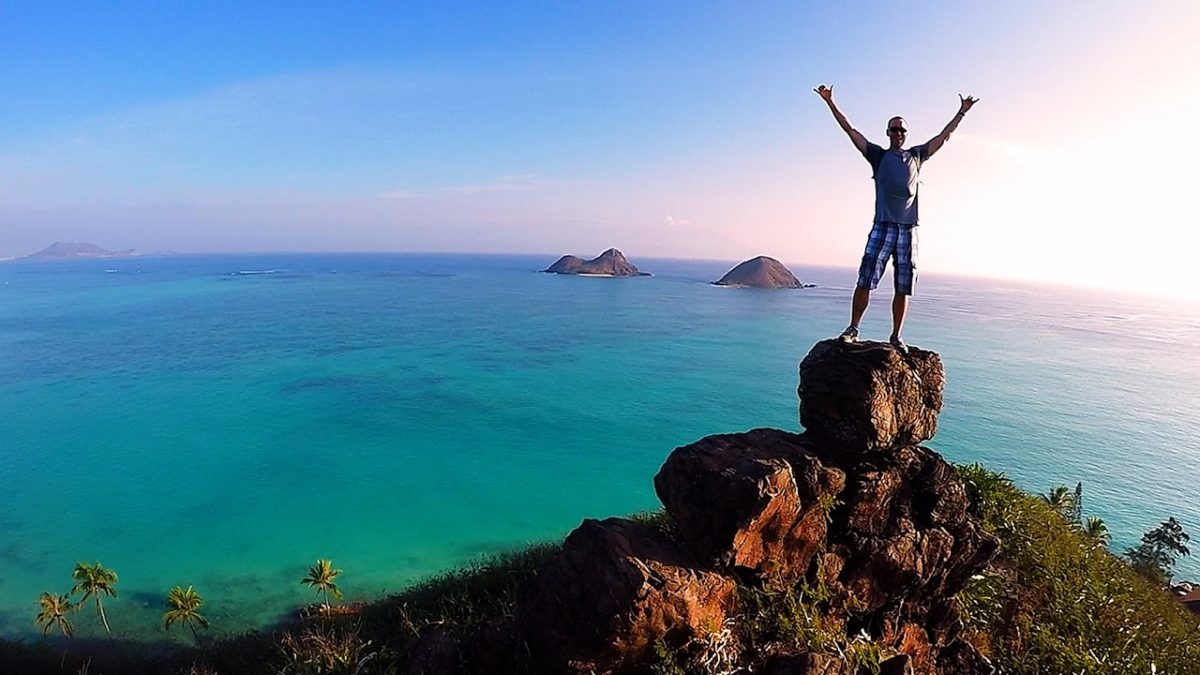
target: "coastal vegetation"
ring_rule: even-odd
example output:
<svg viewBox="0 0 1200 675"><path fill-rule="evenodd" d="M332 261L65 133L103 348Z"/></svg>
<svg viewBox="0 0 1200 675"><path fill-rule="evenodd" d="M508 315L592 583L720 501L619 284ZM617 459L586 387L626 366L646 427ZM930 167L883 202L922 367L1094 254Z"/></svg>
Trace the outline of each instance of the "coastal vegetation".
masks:
<svg viewBox="0 0 1200 675"><path fill-rule="evenodd" d="M106 632L110 637L112 633L105 614L101 597L105 595L116 598L117 594L116 587L118 580L116 572L102 566L98 561L90 565L83 562L78 563L73 572L74 585L71 593L82 593L78 606L86 604L90 598L94 601L98 616Z"/></svg>
<svg viewBox="0 0 1200 675"><path fill-rule="evenodd" d="M309 568L307 574L300 583L311 587L319 594L324 596L324 608L327 612L330 607L329 594L340 600L343 596L335 581L337 577L341 574L341 570L334 570L330 559L318 559L314 565Z"/></svg>
<svg viewBox="0 0 1200 675"><path fill-rule="evenodd" d="M58 628L66 637L74 637L74 628L68 616L75 608L67 595L60 595L44 591L39 598L39 605L41 609L34 622L43 627L43 635L47 635L51 629Z"/></svg>
<svg viewBox="0 0 1200 675"><path fill-rule="evenodd" d="M208 620L198 612L204 601L191 585L185 589L177 586L170 589L166 598L167 609L163 617L163 626L164 630L170 629L173 624L178 623L186 626L190 629L197 644L201 643L200 637L197 631L197 627L208 628Z"/></svg>
<svg viewBox="0 0 1200 675"><path fill-rule="evenodd" d="M1170 581L1175 562L1179 556L1189 555L1190 551L1184 543L1188 541L1190 537L1173 517L1143 535L1141 543L1136 547L1128 549L1125 554L1132 568L1152 583L1164 584Z"/></svg>
<svg viewBox="0 0 1200 675"><path fill-rule="evenodd" d="M967 640L991 660L1000 673L1191 673L1200 661L1200 622L1145 573L1144 567L1168 574L1176 556L1186 554L1187 535L1172 518L1153 530L1124 559L1110 552L1089 519L1081 518L1081 492L1068 490L1064 503L1020 491L1004 476L978 465L957 466L971 499L970 512L1002 542L1000 555L957 596ZM45 643L0 642L0 663L16 665L6 672L120 674L127 673L192 673L199 675L246 673L399 673L411 647L434 627L464 639L497 619L511 614L519 591L561 546L547 543L485 559L443 574L344 614L317 613L267 632L212 639L202 651L180 645L154 651L119 641L115 650L75 648L64 654ZM785 647L838 652L863 672L872 672L890 651L849 618L825 614L826 588L812 578L792 584L738 587L738 614L727 626L715 626L702 645L658 646L657 673L733 672L748 660ZM71 636L70 613L115 587L116 575L98 564L77 567L81 592L92 589L77 605L65 596L43 593L37 625ZM164 625L187 624L200 644L197 629L208 625L198 611L204 602L191 586L169 592ZM319 559L302 580L327 600L341 596L332 562ZM636 516L670 534L673 524L664 512Z"/></svg>
<svg viewBox="0 0 1200 675"><path fill-rule="evenodd" d="M1181 529L1159 526L1143 539L1146 555L1164 576L1149 577L1135 556L1125 560L1111 553L1105 545L1107 530L1089 519L1080 527L1081 490L1056 489L1039 499L1021 491L1003 475L976 464L958 467L971 496L972 512L1002 543L1000 555L958 598L965 615L968 639L995 663L1000 673L1195 673L1200 666L1200 622L1162 587L1174 562L1172 543L1187 536Z"/></svg>

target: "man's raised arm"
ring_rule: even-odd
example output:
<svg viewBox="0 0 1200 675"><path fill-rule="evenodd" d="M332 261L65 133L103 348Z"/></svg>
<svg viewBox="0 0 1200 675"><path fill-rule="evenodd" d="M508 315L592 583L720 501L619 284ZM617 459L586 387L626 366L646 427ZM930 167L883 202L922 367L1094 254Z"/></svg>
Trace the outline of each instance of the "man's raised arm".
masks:
<svg viewBox="0 0 1200 675"><path fill-rule="evenodd" d="M978 100L978 99L971 96L963 97L960 93L960 109L952 119L941 132L927 143L927 157L932 155L943 146L965 115Z"/></svg>
<svg viewBox="0 0 1200 675"><path fill-rule="evenodd" d="M828 105L835 119L851 140L860 153L865 153L868 143L867 139L859 132L851 126L844 114L839 110L833 100L833 93L832 86L828 87L823 84L814 89Z"/></svg>

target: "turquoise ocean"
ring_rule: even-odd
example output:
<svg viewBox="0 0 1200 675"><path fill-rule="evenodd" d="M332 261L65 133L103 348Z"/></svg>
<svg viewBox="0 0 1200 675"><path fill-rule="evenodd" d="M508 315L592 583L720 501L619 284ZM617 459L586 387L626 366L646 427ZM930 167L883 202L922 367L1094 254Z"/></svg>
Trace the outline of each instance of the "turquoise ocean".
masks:
<svg viewBox="0 0 1200 675"><path fill-rule="evenodd" d="M315 595L298 581L317 557L332 557L348 599L369 599L481 556L564 535L582 520L657 508L651 479L671 449L709 435L769 426L798 431L797 364L817 340L836 335L846 325L852 270L792 267L814 289L773 291L713 287L732 262L632 259L654 277L607 279L539 274L556 256L322 255L191 256L0 264L0 636L30 637L41 591L67 592L74 563L99 560L119 573L119 597L105 604L116 634L154 641L167 588L193 584L207 600L206 613L218 633L268 626ZM1086 514L1104 518L1120 551L1169 515L1200 536L1200 306L1109 293L975 279L923 276L906 331L909 342L941 353L949 377L938 435L927 444L956 462L984 462L1033 492L1083 481ZM867 315L864 338L887 338L890 287L884 287ZM1200 560L1186 558L1177 576L1200 577ZM75 620L85 636L99 631L89 611Z"/></svg>

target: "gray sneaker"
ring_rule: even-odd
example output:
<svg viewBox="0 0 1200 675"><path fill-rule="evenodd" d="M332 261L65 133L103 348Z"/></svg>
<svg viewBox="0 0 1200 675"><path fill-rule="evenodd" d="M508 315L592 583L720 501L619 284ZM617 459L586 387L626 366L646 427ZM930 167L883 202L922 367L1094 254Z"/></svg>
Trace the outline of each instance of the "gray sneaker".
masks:
<svg viewBox="0 0 1200 675"><path fill-rule="evenodd" d="M839 337L840 340L845 343L854 343L858 341L859 332L857 327L850 325L844 330Z"/></svg>
<svg viewBox="0 0 1200 675"><path fill-rule="evenodd" d="M908 355L909 351L909 348L902 338L896 335L891 336L889 341L892 346L903 355Z"/></svg>

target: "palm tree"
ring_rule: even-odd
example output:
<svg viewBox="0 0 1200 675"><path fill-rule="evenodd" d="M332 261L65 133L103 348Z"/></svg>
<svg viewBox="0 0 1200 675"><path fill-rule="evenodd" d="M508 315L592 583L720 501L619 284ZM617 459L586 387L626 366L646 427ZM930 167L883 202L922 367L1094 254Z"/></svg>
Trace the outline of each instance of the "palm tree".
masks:
<svg viewBox="0 0 1200 675"><path fill-rule="evenodd" d="M1074 504L1074 495L1069 488L1064 485L1057 485L1049 493L1042 495L1043 500L1064 517L1068 518Z"/></svg>
<svg viewBox="0 0 1200 675"><path fill-rule="evenodd" d="M331 561L327 559L319 559L314 566L309 568L306 577L302 579L300 583L314 588L318 594L323 593L325 598L324 607L328 611L330 592L337 599L341 599L342 595L335 582L336 577L341 574L341 570L333 570Z"/></svg>
<svg viewBox="0 0 1200 675"><path fill-rule="evenodd" d="M1110 533L1105 523L1101 518L1095 517L1087 517L1083 531L1086 536L1102 544L1107 545L1111 539Z"/></svg>
<svg viewBox="0 0 1200 675"><path fill-rule="evenodd" d="M70 602L68 595L59 595L43 591L39 599L41 609L36 618L36 625L44 625L43 636L56 626L68 637L73 637L75 629L66 615L77 607Z"/></svg>
<svg viewBox="0 0 1200 675"><path fill-rule="evenodd" d="M113 570L103 567L98 561L92 565L81 562L76 565L72 575L76 583L70 592L82 592L83 594L76 606L81 606L94 597L99 617L107 633L111 638L111 631L106 619L101 599L102 594L112 597L118 596L115 587L118 580L117 574Z"/></svg>
<svg viewBox="0 0 1200 675"><path fill-rule="evenodd" d="M191 630L198 646L201 642L195 625L208 629L209 623L198 611L205 601L190 585L186 589L177 586L170 589L166 597L167 610L163 616L164 630L169 629L174 623L178 622L188 626Z"/></svg>

